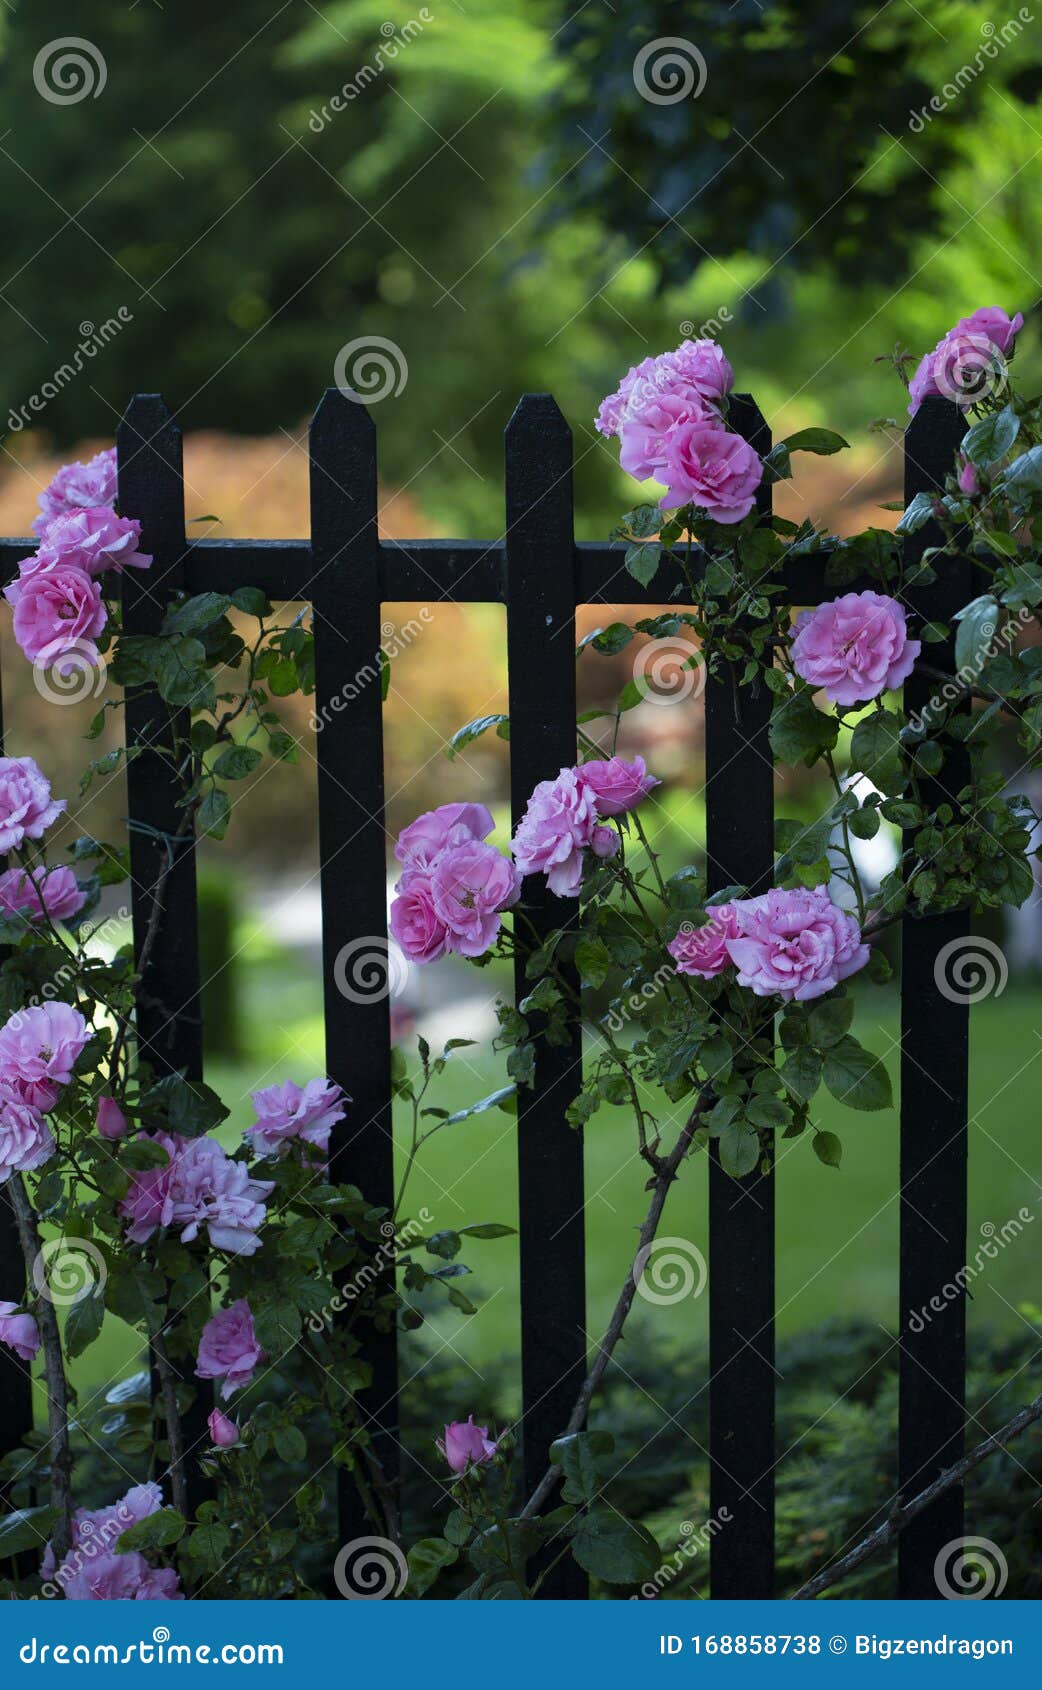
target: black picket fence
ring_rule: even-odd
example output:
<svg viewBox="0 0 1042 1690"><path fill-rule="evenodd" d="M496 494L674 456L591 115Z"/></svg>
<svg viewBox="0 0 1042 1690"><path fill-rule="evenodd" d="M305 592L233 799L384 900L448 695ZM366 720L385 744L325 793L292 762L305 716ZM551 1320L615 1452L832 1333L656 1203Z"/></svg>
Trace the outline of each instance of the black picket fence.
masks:
<svg viewBox="0 0 1042 1690"><path fill-rule="evenodd" d="M348 1119L334 1132L333 1170L382 1205L393 1195L388 996L346 997L337 986L337 958L355 939L386 934L386 860L381 687L355 684L381 647L381 603L492 602L507 607L512 809L518 819L534 786L576 756L575 610L581 604L644 606L666 602L675 581L668 560L649 590L626 574L621 546L573 539L571 431L550 395L525 395L506 429L504 535L495 542L379 539L375 428L367 408L332 388L318 406L310 433L311 541L186 540L180 431L160 395L137 395L118 428L119 508L140 518L153 569L124 580L125 628L155 634L167 592L263 588L274 601L310 601L315 630L318 790L327 1074L353 1097ZM968 1008L940 989L934 965L940 948L969 934L968 917L958 914L903 923L901 1078L899 1484L910 1497L961 1455L964 1431L965 1311L961 1294L919 1332L907 1318L958 1277L965 1261ZM774 1596L775 1386L774 1173L731 1178L712 1157L708 1222L710 1375L690 1388L710 1391L711 1513L729 1521L711 1542L712 1595L725 1598ZM581 1083L580 1040L539 1050L534 1087L520 1094L517 1122L520 1228L524 1486L529 1491L545 1471L548 1447L566 1423L586 1368L583 1136L564 1117ZM709 890L738 883L760 893L772 884L773 775L768 737L770 693L736 698L728 676L708 681L704 699ZM180 847L166 887L161 934L140 987L138 1045L156 1070L203 1074L194 850ZM176 786L155 744L165 704L142 690L127 699L127 740L143 748L127 769L130 816L162 836L177 833ZM900 1536L899 1595L935 1598L934 1558L963 1531L963 1494L949 1489ZM906 496L940 484L965 425L954 405L927 399L905 435ZM397 1474L398 1370L395 1334L372 1340L375 1375L364 1409L387 1472ZM148 927L161 860L153 833L131 832L133 927L138 950ZM30 1424L29 1377L19 1363L5 1360L0 1447L14 1448ZM918 593L917 610L944 621L972 595L971 565L948 563L943 581ZM827 550L793 561L786 585L792 605L807 606L836 595L826 583ZM8 1204L0 1209L0 1294L13 1297L24 1276ZM531 879L524 890L538 933L560 926L570 907ZM762 453L771 437L752 398L733 398L731 423ZM347 1481L341 1482L339 1543L369 1531ZM546 1595L584 1597L581 1570L562 1564L543 1588ZM7 582L34 542L0 539L0 580ZM186 1442L203 1449L206 1403L201 1391ZM910 710L926 704L932 684L915 676L905 689ZM906 542L911 560L938 538L930 526ZM935 645L936 662L952 664L951 650Z"/></svg>

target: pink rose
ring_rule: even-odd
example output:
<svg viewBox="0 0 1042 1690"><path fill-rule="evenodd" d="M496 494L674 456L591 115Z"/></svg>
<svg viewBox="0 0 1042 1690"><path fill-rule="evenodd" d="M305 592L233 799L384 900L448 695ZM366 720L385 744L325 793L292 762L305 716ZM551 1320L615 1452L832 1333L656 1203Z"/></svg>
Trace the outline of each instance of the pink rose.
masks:
<svg viewBox="0 0 1042 1690"><path fill-rule="evenodd" d="M728 524L740 522L753 508L763 472L762 462L754 449L738 435L728 431L717 423L696 419L673 430L667 438L665 464L656 477L669 488L659 505L665 510L691 503L706 511L717 523Z"/></svg>
<svg viewBox="0 0 1042 1690"><path fill-rule="evenodd" d="M19 1312L16 1304L0 1300L0 1341L8 1345L24 1361L31 1362L38 1353L41 1341L35 1320L28 1312Z"/></svg>
<svg viewBox="0 0 1042 1690"><path fill-rule="evenodd" d="M844 707L866 702L899 685L910 675L921 649L921 641L908 639L904 607L894 599L869 590L859 593L849 593L798 615L791 651L795 671L814 688L823 688L829 701Z"/></svg>
<svg viewBox="0 0 1042 1690"><path fill-rule="evenodd" d="M938 342L933 352L924 356L909 383L909 414L914 416L925 397L939 393L966 409L993 390L1005 376L1004 358L1009 355L1024 320L1020 312L1012 319L999 307L982 307L957 322Z"/></svg>
<svg viewBox="0 0 1042 1690"><path fill-rule="evenodd" d="M55 667L62 676L73 666L68 660L68 654L75 652L93 664L99 659L94 640L106 626L107 616L99 585L80 569L72 564L56 563L52 566L30 571L4 589L4 595L13 606L15 638L26 657L35 664Z"/></svg>
<svg viewBox="0 0 1042 1690"><path fill-rule="evenodd" d="M283 1155L292 1140L298 1139L316 1147L324 1154L328 1154L331 1127L344 1118L345 1095L340 1087L324 1077L316 1077L302 1088L291 1081L252 1092L251 1097L258 1119L244 1131L252 1137L254 1148L260 1155Z"/></svg>
<svg viewBox="0 0 1042 1690"><path fill-rule="evenodd" d="M210 1413L207 1423L212 1441L217 1448L228 1448L240 1443L239 1427L216 1407Z"/></svg>
<svg viewBox="0 0 1042 1690"><path fill-rule="evenodd" d="M55 1087L70 1083L74 1065L90 1038L90 1032L80 1012L65 1002L57 1001L16 1011L0 1030L0 1080L12 1085L44 1111L54 1106Z"/></svg>
<svg viewBox="0 0 1042 1690"><path fill-rule="evenodd" d="M391 905L389 921L390 931L403 953L409 960L421 965L437 960L450 948L448 928L435 911L431 875L417 870L409 870L400 878L396 889L397 895Z"/></svg>
<svg viewBox="0 0 1042 1690"><path fill-rule="evenodd" d="M103 1094L97 1100L96 1129L101 1138L111 1141L116 1141L124 1137L127 1131L127 1121L122 1109L113 1097Z"/></svg>
<svg viewBox="0 0 1042 1690"><path fill-rule="evenodd" d="M686 340L677 349L647 358L627 372L617 391L602 402L596 421L597 430L609 437L619 434L658 398L681 401L685 418L689 420L696 414L704 414L722 399L733 385L733 371L720 346L709 338L696 341Z"/></svg>
<svg viewBox="0 0 1042 1690"><path fill-rule="evenodd" d="M0 873L0 909L9 913L23 912L33 920L42 920L45 912L51 921L68 920L81 910L86 901L86 895L81 889L71 868L63 865L29 874L25 869L12 868Z"/></svg>
<svg viewBox="0 0 1042 1690"><path fill-rule="evenodd" d="M721 427L719 419L710 415L699 399L693 401L638 386L623 415L619 430L621 467L637 480L664 479L664 469L669 460L670 441L675 431L695 419L710 427Z"/></svg>
<svg viewBox="0 0 1042 1690"><path fill-rule="evenodd" d="M642 381L653 377L657 364L657 358L647 356L639 365L631 367L621 381L618 389L602 401L595 422L598 432L607 437L614 437L619 433L620 425L628 402L636 386Z"/></svg>
<svg viewBox="0 0 1042 1690"><path fill-rule="evenodd" d="M88 1557L113 1548L124 1532L159 1511L164 1506L160 1486L152 1480L143 1484L131 1487L119 1501L96 1510L75 1509L72 1520L70 1553L57 1575L58 1582L63 1585L77 1563ZM41 1569L43 1576L49 1579L55 1576L56 1564L52 1548L48 1543L43 1554Z"/></svg>
<svg viewBox="0 0 1042 1690"><path fill-rule="evenodd" d="M268 1358L256 1340L252 1313L246 1299L238 1299L228 1308L219 1311L204 1325L197 1358L196 1376L205 1379L220 1379L224 1380L221 1395L225 1400L237 1389L247 1386L251 1382L256 1367Z"/></svg>
<svg viewBox="0 0 1042 1690"><path fill-rule="evenodd" d="M549 889L559 896L577 896L581 887L584 865L583 850L592 847L597 855L610 856L618 849L618 839L610 829L600 827L596 795L577 769L562 768L556 780L538 782L515 833L512 846L516 866L522 874L546 873Z"/></svg>
<svg viewBox="0 0 1042 1690"><path fill-rule="evenodd" d="M475 957L483 955L493 943L499 931L501 912L516 902L520 888L520 879L513 865L493 847L474 838L451 848L440 857L431 877L431 894L434 911L447 930L449 947L463 956Z"/></svg>
<svg viewBox="0 0 1042 1690"><path fill-rule="evenodd" d="M739 937L726 940L727 954L739 969L738 984L763 997L775 995L785 1000L808 1001L819 997L862 968L869 958L869 947L862 942L857 920L834 906L824 885L814 889L772 890L760 897L734 901L731 907L739 925Z"/></svg>
<svg viewBox="0 0 1042 1690"><path fill-rule="evenodd" d="M422 815L402 831L394 847L396 857L405 867L428 871L433 868L445 850L469 840L484 840L493 829L494 821L488 809L482 804L461 802L444 805Z"/></svg>
<svg viewBox="0 0 1042 1690"><path fill-rule="evenodd" d="M958 480L958 484L961 491L968 496L973 497L980 491L980 486L978 472L975 465L968 459L963 458L961 464Z"/></svg>
<svg viewBox="0 0 1042 1690"><path fill-rule="evenodd" d="M674 959L677 973L712 979L732 963L727 947L728 940L739 937L740 929L732 904L728 903L707 910L708 923L700 927L684 924L666 948Z"/></svg>
<svg viewBox="0 0 1042 1690"><path fill-rule="evenodd" d="M232 1255L251 1256L262 1246L257 1234L266 1217L265 1203L273 1188L273 1182L253 1180L243 1162L233 1160L215 1140L207 1138L185 1139L159 1132L150 1138L168 1152L168 1164L132 1172L130 1190L119 1204L119 1214L128 1221L127 1238L136 1243L144 1243L157 1228L178 1227L181 1242L192 1243L205 1225L211 1246Z"/></svg>
<svg viewBox="0 0 1042 1690"><path fill-rule="evenodd" d="M91 576L97 576L110 569L120 574L124 567L148 569L153 557L138 550L142 525L137 520L118 516L108 507L77 510L57 516L43 528L39 550L35 559L29 559L20 567L23 578L59 564L76 567Z"/></svg>
<svg viewBox="0 0 1042 1690"><path fill-rule="evenodd" d="M636 807L660 782L647 773L644 758L639 755L632 763L614 755L608 760L591 760L580 765L576 771L579 779L594 793L598 814L603 817L615 816Z"/></svg>
<svg viewBox="0 0 1042 1690"><path fill-rule="evenodd" d="M153 1568L139 1551L72 1556L62 1565L68 1569L64 1577L60 1571L57 1576L66 1600L111 1601L164 1601L185 1599L176 1570L171 1568Z"/></svg>
<svg viewBox="0 0 1042 1690"><path fill-rule="evenodd" d="M43 1115L41 1108L53 1106L54 1098L41 1097L39 1087L11 1083L0 1079L0 1185L14 1174L34 1171L52 1158L58 1148Z"/></svg>
<svg viewBox="0 0 1042 1690"><path fill-rule="evenodd" d="M41 514L33 521L33 532L39 536L54 518L79 509L114 505L117 497L117 455L115 447L99 453L87 463L76 462L62 466L38 499Z"/></svg>
<svg viewBox="0 0 1042 1690"><path fill-rule="evenodd" d="M443 1438L438 1440L436 1446L454 1473L461 1474L471 1466L486 1464L492 1460L497 1450L497 1442L489 1439L487 1427L481 1427L474 1424L473 1414L464 1422L454 1422L445 1426Z"/></svg>
<svg viewBox="0 0 1042 1690"><path fill-rule="evenodd" d="M32 757L12 758L0 757L0 854L19 848L25 839L39 840L50 825L66 808L66 800L52 801L50 784Z"/></svg>

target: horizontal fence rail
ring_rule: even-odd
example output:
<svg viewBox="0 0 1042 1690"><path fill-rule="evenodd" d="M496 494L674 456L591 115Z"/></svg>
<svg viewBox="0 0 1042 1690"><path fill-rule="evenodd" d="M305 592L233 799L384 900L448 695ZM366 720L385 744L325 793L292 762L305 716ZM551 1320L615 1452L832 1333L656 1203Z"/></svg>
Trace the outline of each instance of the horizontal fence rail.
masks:
<svg viewBox="0 0 1042 1690"><path fill-rule="evenodd" d="M575 611L581 604L662 605L684 578L669 557L648 589L625 573L623 546L573 539L570 429L549 395L526 395L506 431L504 535L495 541L389 540L378 537L376 432L367 409L333 388L317 408L310 434L312 540L185 539L180 432L159 395L137 395L118 429L120 509L140 519L153 570L124 584L125 625L140 633L154 630L161 583L195 593L259 586L275 601L311 602L315 627L318 787L327 1073L353 1098L347 1118L334 1132L331 1155L337 1177L359 1184L373 1203L390 1203L393 1191L389 1011L386 993L356 1001L337 988L344 957L361 940L387 952L381 689L348 684L377 657L382 603L502 603L507 609L512 814L516 822L534 785L575 760ZM910 1495L960 1453L964 1427L965 1315L962 1297L917 1337L907 1318L957 1275L965 1260L968 1027L966 1009L945 999L934 976L939 947L969 930L960 916L903 923L900 1294L900 1485ZM727 1510L728 1526L711 1540L712 1593L724 1597L766 1597L774 1592L774 1192L775 1170L733 1180L712 1156L709 1180L711 1509ZM549 1443L566 1423L587 1363L585 1268L582 1135L566 1125L565 1108L582 1083L580 1040L539 1051L535 1087L519 1101L518 1154L521 1271L522 1451L526 1490L543 1474ZM158 867L154 843L134 823L177 834L174 775L154 748L157 698L140 690L127 700L127 739L146 749L128 768L135 949L147 962L136 1009L138 1046L155 1066L203 1073L193 840L179 845L156 947L147 944ZM706 686L707 869L711 891L733 883L763 891L773 878L773 776L768 739L770 693L737 692L726 674ZM922 1514L902 1537L899 1594L934 1597L933 1559L962 1529L962 1496L953 1490ZM964 426L953 405L927 399L905 436L907 493L939 485ZM390 1483L399 1482L397 1353L394 1333L375 1341L372 1384L362 1403L374 1453ZM0 1441L12 1448L31 1425L27 1369L6 1354L1 1363ZM793 606L832 598L828 546L791 564L785 586ZM944 620L971 595L968 566L916 596L916 610ZM532 944L569 914L566 904L529 882ZM733 396L732 423L762 453L771 439L752 398ZM0 1268L13 1283L21 1272L9 1209L0 1191ZM340 1542L365 1534L366 1522L347 1483L340 1488ZM551 1571L541 1595L584 1596L585 1576L566 1564ZM13 577L35 541L0 538L0 585ZM200 1392L188 1433L197 1453L204 1435L206 1400ZM932 540L926 530L907 543L909 562ZM913 678L908 703L923 703L931 688ZM515 983L518 997L530 988L521 958ZM938 779L950 791L959 770L945 767ZM845 580L844 592L875 584Z"/></svg>

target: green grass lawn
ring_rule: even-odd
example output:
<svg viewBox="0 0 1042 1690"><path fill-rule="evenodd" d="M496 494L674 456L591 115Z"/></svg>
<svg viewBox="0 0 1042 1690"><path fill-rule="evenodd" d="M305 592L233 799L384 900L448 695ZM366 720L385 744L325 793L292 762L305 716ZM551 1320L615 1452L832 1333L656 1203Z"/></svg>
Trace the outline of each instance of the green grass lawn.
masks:
<svg viewBox="0 0 1042 1690"><path fill-rule="evenodd" d="M839 1133L845 1146L841 1171L818 1163L808 1137L781 1144L778 1169L777 1288L779 1329L787 1333L837 1314L859 1314L892 1326L897 1319L898 1127L896 1111L862 1115L821 1094L814 1107L817 1124ZM1030 1102L1042 1086L1042 1005L1035 990L1009 988L1001 999L980 1004L971 1013L970 1256L989 1222L998 1229L1024 1205L1035 1214L1042 1191L1037 1108ZM262 949L258 941L243 976L245 1021L257 1045L249 1061L211 1064L207 1074L233 1112L222 1135L231 1144L251 1118L248 1090L286 1076L304 1080L322 1067L322 1022L316 1008L321 982L284 956ZM428 1209L433 1231L485 1220L517 1225L515 1119L495 1109L442 1132L428 1146L411 1182L407 1210ZM586 1229L591 1337L600 1331L633 1257L635 1234L646 1205L643 1164L636 1158L632 1122L626 1110L604 1108L586 1133ZM417 1355L443 1345L443 1360L457 1353L472 1367L519 1350L517 1238L469 1242L463 1256L474 1273L466 1288L480 1311L470 1318L446 1309L413 1344ZM1029 1225L976 1282L969 1310L970 1330L1019 1324L1018 1304L1041 1302L1042 1229ZM452 1111L472 1103L505 1081L501 1060L478 1047L459 1052L429 1101ZM688 1162L668 1201L661 1233L707 1248L705 1157ZM857 1035L886 1061L897 1088L897 995L869 988L862 993ZM104 1336L76 1368L84 1385L135 1366L133 1334L109 1320ZM637 1304L632 1324L657 1323L675 1337L705 1338L708 1301L704 1298L663 1309ZM399 1147L408 1123L397 1120Z"/></svg>

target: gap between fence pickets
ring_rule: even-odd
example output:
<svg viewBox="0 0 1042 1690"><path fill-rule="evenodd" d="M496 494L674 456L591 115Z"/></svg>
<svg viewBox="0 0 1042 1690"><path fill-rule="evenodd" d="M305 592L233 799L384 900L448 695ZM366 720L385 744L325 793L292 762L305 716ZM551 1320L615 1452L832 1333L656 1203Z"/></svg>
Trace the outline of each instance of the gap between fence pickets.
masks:
<svg viewBox="0 0 1042 1690"><path fill-rule="evenodd" d="M888 1546L912 1520L919 1516L940 1496L949 1491L990 1455L996 1452L1042 1417L1042 1392L1032 1402L1021 1409L1004 1426L984 1440L969 1453L943 1472L908 1503L895 1505L884 1524L874 1530L830 1568L824 1570L794 1592L791 1600L812 1599Z"/></svg>

